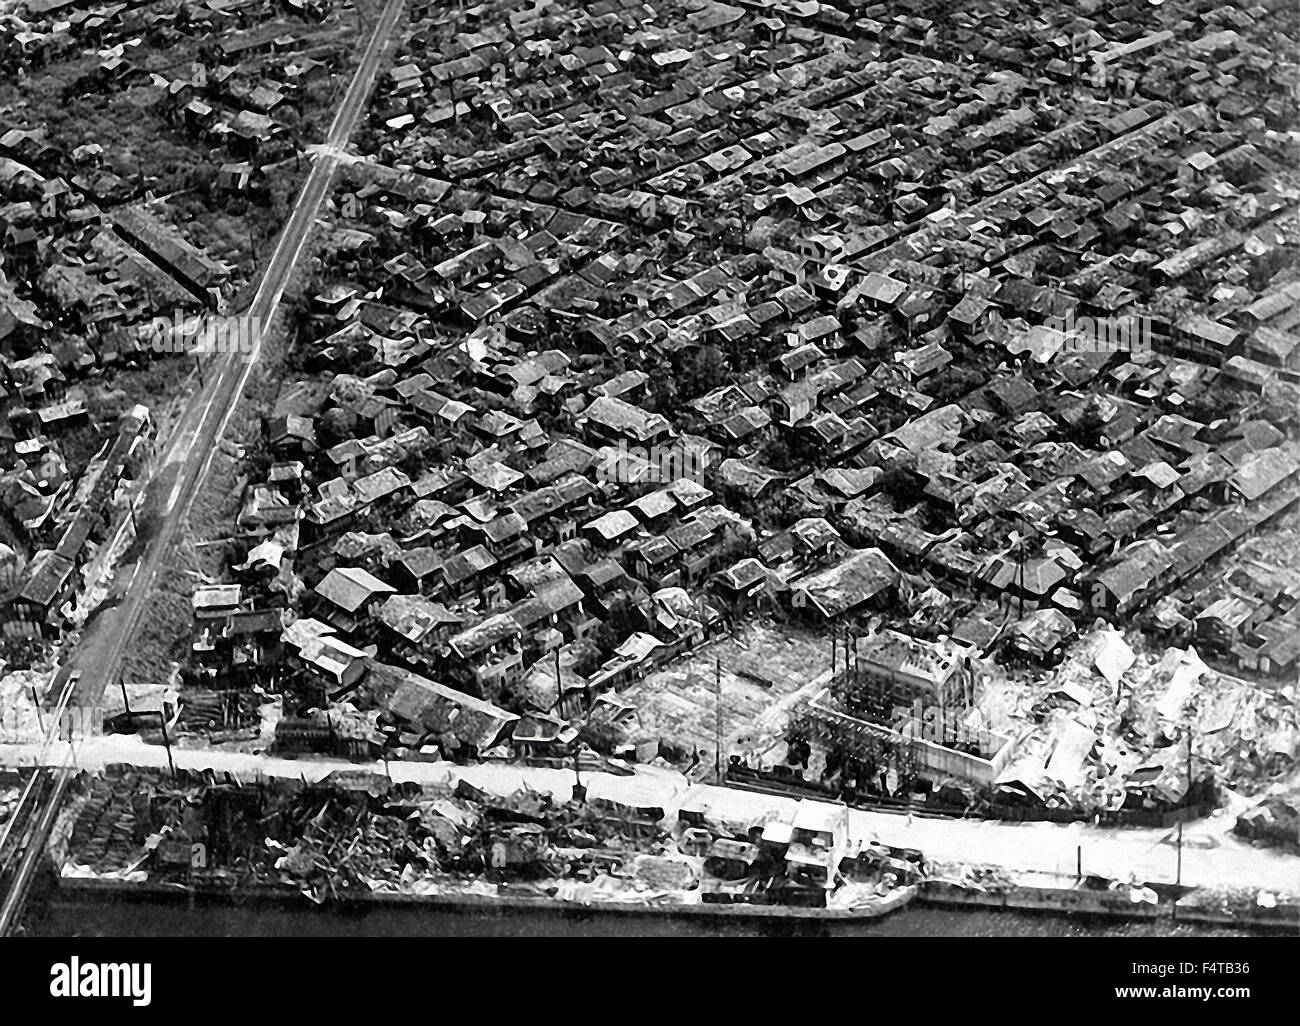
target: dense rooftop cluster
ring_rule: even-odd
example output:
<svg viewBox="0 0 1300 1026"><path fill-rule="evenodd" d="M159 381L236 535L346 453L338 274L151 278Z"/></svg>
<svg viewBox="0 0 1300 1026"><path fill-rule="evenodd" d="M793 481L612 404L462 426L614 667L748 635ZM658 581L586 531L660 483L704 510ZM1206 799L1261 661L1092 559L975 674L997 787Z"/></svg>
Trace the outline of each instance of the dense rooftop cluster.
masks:
<svg viewBox="0 0 1300 1026"><path fill-rule="evenodd" d="M259 224L280 200L269 179L294 180L300 129L322 103L348 53L340 13L327 5L239 0L205 3L86 4L39 0L0 17L0 482L0 549L5 597L15 600L0 640L6 658L39 650L69 623L81 621L77 598L108 570L105 548L139 499L139 477L159 409L172 399L194 363L174 358L198 349L197 316L225 312L244 283L251 249L276 226ZM130 465L117 459L101 474L104 455L128 435L138 449Z"/></svg>
<svg viewBox="0 0 1300 1026"><path fill-rule="evenodd" d="M410 750L479 751L503 741L560 740L594 697L615 738L639 740L611 690L734 623L748 610L862 631L888 623L910 637L1009 662L1052 663L1096 616L1187 637L1217 632L1228 604L1252 610L1251 628L1219 640L1224 658L1268 675L1295 665L1290 590L1237 580L1228 594L1178 589L1295 502L1293 287L1287 266L1296 246L1290 70L1274 56L1291 25L1287 10L1183 4L1113 10L1042 5L1013 25L991 8L936 21L925 4L900 13L877 5L604 5L524 9L488 4L453 13L419 9L373 107L370 137L335 186L335 220L321 252L318 296L295 325L302 381L285 387L267 423L269 457L238 518L247 539L230 570L241 586L203 614L207 675L219 681L248 642L237 625L271 604L292 627L259 619L255 635ZM487 728L450 738L458 716Z"/></svg>
<svg viewBox="0 0 1300 1026"><path fill-rule="evenodd" d="M506 745L532 757L560 756L581 738L603 753L659 753L618 690L754 613L813 626L828 638L896 631L869 659L945 667L942 701L972 701L969 664L1050 667L1099 617L1168 645L1194 640L1225 668L1269 681L1295 672L1297 590L1280 549L1226 572L1222 561L1250 539L1285 529L1299 491L1294 427L1300 360L1294 65L1286 61L1297 23L1288 4L997 4L758 2L555 3L410 6L411 23L376 93L360 151L337 175L309 303L295 312L291 380L267 413L220 582L199 587L186 681L196 692L260 686L288 693L278 744L466 757ZM196 102L167 87L187 124Z"/></svg>

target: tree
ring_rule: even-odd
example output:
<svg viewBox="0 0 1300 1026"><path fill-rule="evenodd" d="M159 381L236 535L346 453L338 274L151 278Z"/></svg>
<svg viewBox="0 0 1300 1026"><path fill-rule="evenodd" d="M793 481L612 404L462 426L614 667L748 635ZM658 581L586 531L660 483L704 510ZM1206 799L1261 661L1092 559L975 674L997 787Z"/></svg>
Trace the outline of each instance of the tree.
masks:
<svg viewBox="0 0 1300 1026"><path fill-rule="evenodd" d="M679 404L679 392L676 382L676 377L670 370L652 376L650 389L655 411L664 414L675 410Z"/></svg>
<svg viewBox="0 0 1300 1026"><path fill-rule="evenodd" d="M327 411L320 421L318 436L323 447L328 448L341 442L356 436L356 416L340 408L336 407Z"/></svg>
<svg viewBox="0 0 1300 1026"><path fill-rule="evenodd" d="M644 618L639 608L629 596L621 595L611 603L608 613L602 625L593 632L593 639L603 653L614 649L633 633L642 629L645 625Z"/></svg>
<svg viewBox="0 0 1300 1026"><path fill-rule="evenodd" d="M767 442L763 448L761 457L763 462L774 469L785 472L793 468L795 462L795 458L790 446L784 437L778 436Z"/></svg>
<svg viewBox="0 0 1300 1026"><path fill-rule="evenodd" d="M680 395L689 400L701 396L726 383L729 378L729 367L721 351L715 345L702 345L685 350L680 362L681 384L679 388Z"/></svg>

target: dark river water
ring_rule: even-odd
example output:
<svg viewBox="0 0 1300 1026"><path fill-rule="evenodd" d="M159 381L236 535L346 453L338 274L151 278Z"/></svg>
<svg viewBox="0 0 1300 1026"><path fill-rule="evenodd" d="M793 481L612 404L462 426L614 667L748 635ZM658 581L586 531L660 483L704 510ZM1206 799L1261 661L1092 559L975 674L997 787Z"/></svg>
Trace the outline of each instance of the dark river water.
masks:
<svg viewBox="0 0 1300 1026"><path fill-rule="evenodd" d="M27 933L39 936L88 937L113 936L151 937L166 936L466 936L761 936L765 935L904 936L1168 936L1240 936L1241 930L1121 921L1093 917L942 909L915 905L873 922L828 924L689 918L634 917L574 911L512 910L494 913L379 907L362 911L270 905L250 906L129 899L55 901L27 921Z"/></svg>

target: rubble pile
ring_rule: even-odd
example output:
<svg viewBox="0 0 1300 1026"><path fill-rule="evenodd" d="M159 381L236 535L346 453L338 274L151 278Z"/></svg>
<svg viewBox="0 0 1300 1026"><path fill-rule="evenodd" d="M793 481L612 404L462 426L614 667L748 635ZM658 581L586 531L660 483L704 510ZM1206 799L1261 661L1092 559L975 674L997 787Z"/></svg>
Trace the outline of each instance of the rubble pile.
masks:
<svg viewBox="0 0 1300 1026"><path fill-rule="evenodd" d="M282 875L315 901L323 901L327 893L357 886L378 890L395 890L403 862L408 859L437 866L416 840L407 821L397 815L375 814L363 807L341 805L328 799L318 813L306 821L302 838L274 863ZM282 850L282 845L268 837L266 846L273 851Z"/></svg>
<svg viewBox="0 0 1300 1026"><path fill-rule="evenodd" d="M0 678L0 743L18 743L38 741L45 737L46 727L35 700L45 693L51 678L50 673L31 669L11 671Z"/></svg>
<svg viewBox="0 0 1300 1026"><path fill-rule="evenodd" d="M68 845L68 859L71 864L95 875L106 876L128 874L139 869L163 835L181 831L187 818L186 810L200 798L200 789L163 778L160 773L132 769L90 778L80 802Z"/></svg>
<svg viewBox="0 0 1300 1026"><path fill-rule="evenodd" d="M261 707L265 697L255 693L230 690L210 690L188 687L181 694L178 726L182 731L202 735L209 741L215 743L230 739L255 737L261 721Z"/></svg>
<svg viewBox="0 0 1300 1026"><path fill-rule="evenodd" d="M1300 853L1300 781L1269 796L1238 816L1233 830L1238 835L1264 845L1273 846Z"/></svg>
<svg viewBox="0 0 1300 1026"><path fill-rule="evenodd" d="M1273 690L1212 670L1192 649L1168 648L1160 658L1138 654L1118 632L1104 628L1086 635L1065 661L1047 677L1024 682L1001 677L984 681L978 708L986 723L1019 739L1008 764L995 783L1000 797L1026 797L1085 812L1176 807L1210 797L1213 784L1254 795L1294 767L1300 752L1300 725L1293 685Z"/></svg>
<svg viewBox="0 0 1300 1026"><path fill-rule="evenodd" d="M570 875L590 878L595 868L620 868L624 856L663 855L662 810L638 810L611 803L556 803L550 794L524 788L502 798L461 782L455 791L394 783L385 776L365 771L337 771L313 786L271 779L251 786L183 772L177 776L115 767L100 775L83 778L64 874L191 881L205 874L234 882L292 887L319 903L349 890L408 891L433 883L466 883L487 873L494 879L546 879Z"/></svg>

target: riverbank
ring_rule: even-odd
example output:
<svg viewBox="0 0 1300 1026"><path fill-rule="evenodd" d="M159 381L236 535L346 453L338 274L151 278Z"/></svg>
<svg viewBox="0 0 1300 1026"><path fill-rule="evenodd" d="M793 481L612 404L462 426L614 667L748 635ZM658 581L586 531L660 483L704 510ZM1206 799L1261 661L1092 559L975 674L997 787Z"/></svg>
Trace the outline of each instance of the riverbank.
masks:
<svg viewBox="0 0 1300 1026"><path fill-rule="evenodd" d="M908 907L879 919L817 915L775 916L737 915L726 907L640 906L619 909L520 897L370 894L320 906L289 890L269 886L224 893L199 893L165 883L64 879L48 897L48 904L27 926L34 935L92 936L101 934L167 936L212 935L400 935L404 936L555 935L594 936L651 935L740 935L1039 936L1137 935L1142 936L1240 936L1254 934L1297 934L1300 925L1250 923L1184 910L1177 917L1153 914L1127 915L1077 908L1069 913L1047 903L1033 903L1027 891L1008 895L925 887Z"/></svg>
<svg viewBox="0 0 1300 1026"><path fill-rule="evenodd" d="M1096 918L1172 924L1178 922L1300 935L1300 903L1265 907L1209 901L1195 892L1158 894L1156 901L1135 900L1133 888L1099 886L1100 882L1053 878L991 887L946 880L926 880L898 908L911 904L951 909L982 909L1024 914L1079 915ZM439 893L355 892L340 895L335 903L341 909L369 906L394 907L473 914L506 911L547 911L559 914L609 914L617 918L726 918L803 921L860 922L882 917L877 911L762 905L686 903L679 900L624 901L579 901L521 893L519 888L503 888L497 893L463 891ZM158 882L63 878L58 885L63 897L78 900L120 894L155 900L277 902L291 906L312 904L290 889L254 884L226 892Z"/></svg>
<svg viewBox="0 0 1300 1026"><path fill-rule="evenodd" d="M378 891L343 893L330 902L318 906L291 888L252 884L228 890L197 888L163 882L81 878L64 878L58 882L56 900L86 902L105 898L205 904L210 903L263 906L269 903L289 908L313 907L345 913L358 908L403 908L435 912L473 914L515 912L545 912L560 915L606 914L619 919L688 919L709 918L765 920L860 922L881 918L881 912L875 909L827 908L669 900L626 901L606 900L587 902L523 893L523 888L502 889L498 894L451 889L440 893L411 893ZM896 907L904 908L916 890L912 887Z"/></svg>
<svg viewBox="0 0 1300 1026"><path fill-rule="evenodd" d="M1205 926L1229 926L1257 932L1300 935L1300 904L1290 903L1265 906L1243 900L1231 901L1212 895L1170 889L1162 893L1105 881L1058 878L1038 884L1023 882L993 887L982 887L945 880L926 880L917 901L928 906L956 909L978 908L1019 913L1079 914L1093 917L1171 925L1177 923Z"/></svg>

